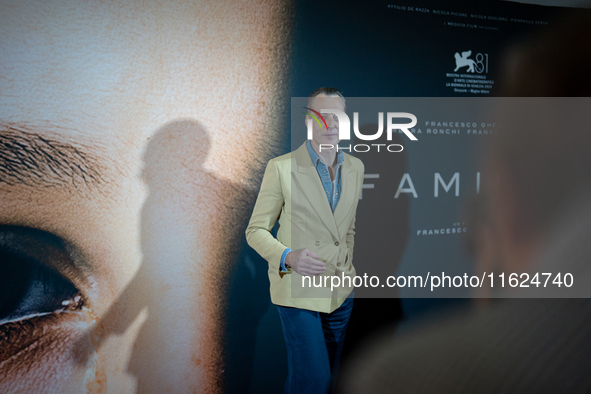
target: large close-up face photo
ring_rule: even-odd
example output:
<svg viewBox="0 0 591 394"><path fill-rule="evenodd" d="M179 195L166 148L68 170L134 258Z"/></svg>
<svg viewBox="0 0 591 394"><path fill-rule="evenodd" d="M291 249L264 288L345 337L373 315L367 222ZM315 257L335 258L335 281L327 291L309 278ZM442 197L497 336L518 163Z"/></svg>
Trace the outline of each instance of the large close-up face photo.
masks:
<svg viewBox="0 0 591 394"><path fill-rule="evenodd" d="M589 392L591 383L583 367L591 363L591 331L585 326L591 317L591 252L585 238L591 228L588 109L591 92L591 12L584 2L488 0L481 2L427 0L391 1L207 1L203 0L83 1L0 0L0 394L173 393L362 393Z"/></svg>
<svg viewBox="0 0 591 394"><path fill-rule="evenodd" d="M104 392L215 392L223 369L220 361L225 278L235 263L235 248L240 244L250 196L263 161L277 152L276 125L281 116L278 98L284 94L283 77L287 48L289 6L276 2L94 2L2 1L0 31L0 348L0 392L42 392L63 393Z"/></svg>

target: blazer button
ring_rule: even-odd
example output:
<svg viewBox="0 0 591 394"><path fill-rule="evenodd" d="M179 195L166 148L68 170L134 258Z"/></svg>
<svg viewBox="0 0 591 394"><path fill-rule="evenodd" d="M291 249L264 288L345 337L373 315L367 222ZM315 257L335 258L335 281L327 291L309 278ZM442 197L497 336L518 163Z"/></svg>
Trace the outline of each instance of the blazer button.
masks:
<svg viewBox="0 0 591 394"><path fill-rule="evenodd" d="M319 240L318 242L317 240L315 243L316 246L319 246L320 244Z"/></svg>
<svg viewBox="0 0 591 394"><path fill-rule="evenodd" d="M340 267L341 265L341 264L339 261L337 264L337 267Z"/></svg>
<svg viewBox="0 0 591 394"><path fill-rule="evenodd" d="M335 242L335 244L334 242L335 246L339 246L339 242Z"/></svg>

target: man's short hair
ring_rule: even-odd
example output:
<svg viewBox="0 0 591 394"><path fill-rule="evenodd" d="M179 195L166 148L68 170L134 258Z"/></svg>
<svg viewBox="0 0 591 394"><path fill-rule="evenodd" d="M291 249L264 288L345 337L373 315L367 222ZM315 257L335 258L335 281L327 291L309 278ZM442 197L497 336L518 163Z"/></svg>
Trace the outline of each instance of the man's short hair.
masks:
<svg viewBox="0 0 591 394"><path fill-rule="evenodd" d="M346 107L346 101L342 93L337 89L329 87L322 87L317 89L311 93L308 99L308 103L307 108L312 108L313 107L313 103L315 99L317 96L322 94L326 96L336 96L340 97L343 101L343 103Z"/></svg>

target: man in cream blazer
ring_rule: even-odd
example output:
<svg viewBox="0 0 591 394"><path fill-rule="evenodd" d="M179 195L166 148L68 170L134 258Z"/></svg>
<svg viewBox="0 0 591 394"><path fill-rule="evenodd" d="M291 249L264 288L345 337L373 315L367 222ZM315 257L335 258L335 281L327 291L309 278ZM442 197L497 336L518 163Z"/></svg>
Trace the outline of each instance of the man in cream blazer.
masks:
<svg viewBox="0 0 591 394"><path fill-rule="evenodd" d="M330 114L320 115L321 109L345 109L345 99L337 89L321 88L313 92L308 101L306 123L314 117L323 121L313 122L313 137L293 152L273 159L268 163L257 200L246 233L248 244L268 261L271 299L278 308L288 352L288 375L285 388L287 393L324 393L333 389L353 300L351 295L355 274L353 255L355 215L363 182L364 166L360 160L336 149L338 142L338 118ZM276 238L272 236L271 231L278 219L280 223ZM325 149L332 144L335 149Z"/></svg>

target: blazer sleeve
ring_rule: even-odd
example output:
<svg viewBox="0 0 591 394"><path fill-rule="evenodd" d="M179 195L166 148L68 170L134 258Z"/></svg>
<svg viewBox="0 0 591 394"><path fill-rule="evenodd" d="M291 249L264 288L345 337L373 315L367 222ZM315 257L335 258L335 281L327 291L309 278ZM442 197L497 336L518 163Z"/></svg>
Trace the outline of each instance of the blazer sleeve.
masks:
<svg viewBox="0 0 591 394"><path fill-rule="evenodd" d="M267 165L252 215L245 233L248 244L258 253L272 265L279 267L282 254L287 247L277 240L271 233L271 231L280 215L284 202L284 196L282 191L280 174L274 159L271 159Z"/></svg>

